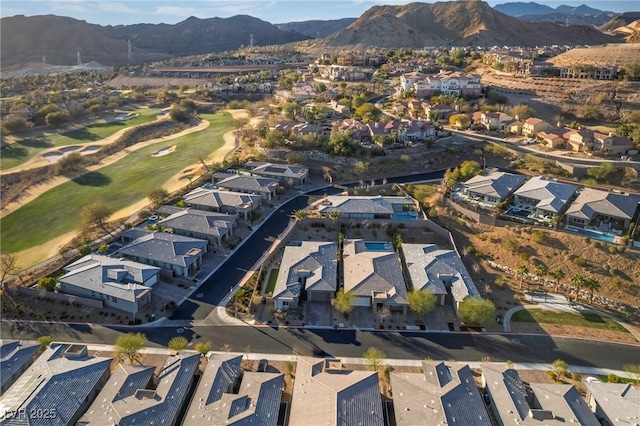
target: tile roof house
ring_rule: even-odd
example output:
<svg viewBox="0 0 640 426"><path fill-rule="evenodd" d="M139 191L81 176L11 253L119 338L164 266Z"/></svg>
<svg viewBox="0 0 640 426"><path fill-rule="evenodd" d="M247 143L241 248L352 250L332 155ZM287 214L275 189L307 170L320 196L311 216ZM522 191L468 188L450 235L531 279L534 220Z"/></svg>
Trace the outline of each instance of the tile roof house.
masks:
<svg viewBox="0 0 640 426"><path fill-rule="evenodd" d="M474 380L472 371L468 365L456 364L448 366L441 362L423 361L423 373L392 372L390 377L394 406L395 418L397 426L437 425L492 426L491 420Z"/></svg>
<svg viewBox="0 0 640 426"><path fill-rule="evenodd" d="M414 244L402 243L400 251L406 273L412 288L419 291L424 290L428 291L439 297L441 306L445 303L445 296L450 292L453 297L455 309L467 297L481 297L476 286L466 268L457 253L452 250L444 250L433 244Z"/></svg>
<svg viewBox="0 0 640 426"><path fill-rule="evenodd" d="M309 169L303 166L297 165L280 164L256 162L250 162L245 165L249 170L252 175L275 179L279 180L280 184L292 186L307 183L309 178Z"/></svg>
<svg viewBox="0 0 640 426"><path fill-rule="evenodd" d="M157 376L157 386L150 388L142 385L149 385L153 368L121 369L110 379L97 397L95 402L83 418L85 422L78 423L84 425L96 424L137 425L165 425L172 426L180 424L181 419L178 415L184 407L192 383L200 362L200 353L195 354L180 354L169 357Z"/></svg>
<svg viewBox="0 0 640 426"><path fill-rule="evenodd" d="M108 378L112 359L103 357L88 357L86 346L53 343L44 352L16 381L0 398L0 418L3 418L2 425L13 426L23 425L44 426L64 426L74 424L86 410ZM23 409L24 415L21 415L18 409ZM37 416L29 415L37 412Z"/></svg>
<svg viewBox="0 0 640 426"><path fill-rule="evenodd" d="M236 214L247 220L250 218L252 212L260 207L261 197L257 195L240 193L236 192L219 190L220 189L200 187L186 194L183 198L185 206L192 207L196 209L236 215Z"/></svg>
<svg viewBox="0 0 640 426"><path fill-rule="evenodd" d="M2 340L0 343L0 395L4 393L15 381L31 364L36 358L39 353L40 344L23 343L16 341Z"/></svg>
<svg viewBox="0 0 640 426"><path fill-rule="evenodd" d="M481 117L480 123L485 126L487 130L503 130L507 129L506 124L512 122L513 118L505 113L499 112L492 112L488 113L483 113Z"/></svg>
<svg viewBox="0 0 640 426"><path fill-rule="evenodd" d="M547 178L543 176L537 176L530 179L514 192L514 197L513 204L519 208L528 210L533 212L536 216L550 219L556 216L561 216L573 199L579 186L558 182Z"/></svg>
<svg viewBox="0 0 640 426"><path fill-rule="evenodd" d="M164 218L157 220L157 225L161 227L171 228L172 232L175 234L196 238L208 241L210 246L220 246L223 240L233 235L233 228L236 224L237 216L227 214L212 212L190 208L182 208L164 205L157 209L157 213Z"/></svg>
<svg viewBox="0 0 640 426"><path fill-rule="evenodd" d="M532 136L540 132L547 130L551 125L544 120L532 117L525 120L522 127L522 133L528 136Z"/></svg>
<svg viewBox="0 0 640 426"><path fill-rule="evenodd" d="M182 426L199 426L204 424L219 425L232 425L237 426L246 425L277 426L280 403L284 386L284 375L275 373L257 372L246 372L241 375L240 366L243 356L224 354L210 356L207 366L199 381L190 405L182 422Z"/></svg>
<svg viewBox="0 0 640 426"><path fill-rule="evenodd" d="M580 191L578 196L569 207L565 214L566 224L582 227L591 226L610 229L612 227L618 229L627 229L632 221L635 220L640 213L639 209L640 195L629 194L610 192L589 188L585 188Z"/></svg>
<svg viewBox="0 0 640 426"><path fill-rule="evenodd" d="M345 370L339 360L298 357L289 421L289 425L325 425L348 426L356 425L367 426L381 426L385 425L377 372L370 371L359 371Z"/></svg>
<svg viewBox="0 0 640 426"><path fill-rule="evenodd" d="M263 199L270 200L275 196L279 186L279 180L275 179L244 175L237 174L239 175L231 175L216 183L219 188L230 191L260 195Z"/></svg>
<svg viewBox="0 0 640 426"><path fill-rule="evenodd" d="M616 155L625 154L630 150L634 150L634 145L633 141L625 137L620 137L616 136L612 133L606 134L595 132L593 137L594 143L594 152L611 155Z"/></svg>
<svg viewBox="0 0 640 426"><path fill-rule="evenodd" d="M567 141L572 150L577 152L581 152L585 151L590 152L594 150L594 132L588 129L583 128L576 130L570 130L566 132L563 136Z"/></svg>
<svg viewBox="0 0 640 426"><path fill-rule="evenodd" d="M202 265L202 259L207 250L208 241L164 232L155 232L137 228L124 231L121 236L124 246L118 250L118 254L134 261L161 268L172 272L173 276L188 277L193 275L199 271Z"/></svg>
<svg viewBox="0 0 640 426"><path fill-rule="evenodd" d="M424 107L426 117L427 117L431 120L445 120L449 114L453 113L455 110L447 105L439 104L435 104L431 105L428 105Z"/></svg>
<svg viewBox="0 0 640 426"><path fill-rule="evenodd" d="M400 214L408 214L415 213L415 217L418 218L417 213L413 212L414 204L414 200L409 197L381 196L327 196L318 206L319 213L324 216L333 211L340 212L343 219L394 219Z"/></svg>
<svg viewBox="0 0 640 426"><path fill-rule="evenodd" d="M566 145L566 141L564 137L565 131L559 128L555 128L551 127L544 131L538 132L536 135L539 140L545 145L554 148L561 148Z"/></svg>
<svg viewBox="0 0 640 426"><path fill-rule="evenodd" d="M278 276L273 293L274 307L281 310L296 309L299 299L303 292L306 292L306 299L310 301L324 301L329 302L336 292L337 270L337 243L309 241L292 242L284 248Z"/></svg>
<svg viewBox="0 0 640 426"><path fill-rule="evenodd" d="M368 127L364 124L357 120L351 119L345 119L345 120L334 122L333 130L342 133L350 132L354 138L359 140L370 139L370 132Z"/></svg>
<svg viewBox="0 0 640 426"><path fill-rule="evenodd" d="M390 243L379 242L369 243L362 240L347 240L343 242L344 292L353 292L354 296L353 306L370 307L374 313L386 307L392 313L407 314L408 302L407 290L398 256Z"/></svg>
<svg viewBox="0 0 640 426"><path fill-rule="evenodd" d="M124 259L117 259L98 254L90 254L64 267L66 273L59 279L58 290L64 293L99 300L106 306L121 310L134 315L151 301L151 287L157 282L160 268Z"/></svg>
<svg viewBox="0 0 640 426"><path fill-rule="evenodd" d="M521 186L526 180L525 176L496 171L485 175L478 175L462 183L463 193L467 195L470 199L480 201L490 205L495 205L503 201L513 194L517 188Z"/></svg>
<svg viewBox="0 0 640 426"><path fill-rule="evenodd" d="M627 383L586 383L588 405L595 414L597 418L602 420L602 424L616 426L621 426L636 425L640 424L640 391Z"/></svg>
<svg viewBox="0 0 640 426"><path fill-rule="evenodd" d="M488 365L482 365L482 380L483 386L489 396L494 414L501 424L517 424L529 426L538 425L558 426L570 423L578 424L582 426L599 426L600 424L576 389L572 385L532 383L527 386L520 378L516 370L499 368Z"/></svg>

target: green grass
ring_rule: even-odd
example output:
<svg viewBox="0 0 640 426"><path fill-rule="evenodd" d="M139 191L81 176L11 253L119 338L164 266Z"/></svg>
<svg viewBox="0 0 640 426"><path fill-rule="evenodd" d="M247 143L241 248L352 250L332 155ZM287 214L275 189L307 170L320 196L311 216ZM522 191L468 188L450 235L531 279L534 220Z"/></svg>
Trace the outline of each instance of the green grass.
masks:
<svg viewBox="0 0 640 426"><path fill-rule="evenodd" d="M5 170L19 166L44 151L53 148L74 145L86 145L92 142L101 140L112 135L118 131L129 127L154 121L160 110L159 108L142 108L132 111L139 114L138 116L128 120L93 124L83 128L77 129L62 133L47 133L39 137L30 138L26 137L3 149L0 161L0 169Z"/></svg>
<svg viewBox="0 0 640 426"><path fill-rule="evenodd" d="M197 163L197 153L205 147L209 152L213 152L223 145L223 134L232 128L232 116L226 112L215 114L202 114L202 118L211 122L207 129L169 141L169 145L177 145L176 151L168 155L157 157L150 155L162 147L155 144L131 153L120 161L56 187L2 219L0 235L3 249L9 252L16 252L44 244L48 241L76 229L79 225L80 212L83 206L97 200L102 200L108 203L114 212L144 199L149 192L159 187L186 166Z"/></svg>
<svg viewBox="0 0 640 426"><path fill-rule="evenodd" d="M542 323L575 326L602 329L623 332L629 331L613 320L591 312L579 314L574 314L566 312L558 312L539 309L532 309L530 310L522 310L515 313L512 317L512 321L517 322Z"/></svg>
<svg viewBox="0 0 640 426"><path fill-rule="evenodd" d="M275 268L270 271L270 273L267 286L265 293L265 294L269 295L269 294L273 295L273 291L274 291L277 279L279 273L279 269Z"/></svg>

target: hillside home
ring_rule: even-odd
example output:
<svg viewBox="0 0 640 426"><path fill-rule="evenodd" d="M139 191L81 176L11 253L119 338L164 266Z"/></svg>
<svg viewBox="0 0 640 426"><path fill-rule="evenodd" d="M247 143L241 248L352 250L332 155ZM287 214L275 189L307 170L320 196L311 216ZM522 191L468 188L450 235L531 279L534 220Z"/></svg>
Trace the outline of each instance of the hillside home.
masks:
<svg viewBox="0 0 640 426"><path fill-rule="evenodd" d="M186 277L195 275L201 269L203 256L207 251L208 241L164 232L157 232L137 228L125 230L121 236L124 246L118 250L118 254L128 259L167 270L171 272L173 276Z"/></svg>
<svg viewBox="0 0 640 426"><path fill-rule="evenodd" d="M415 82L416 83L422 81L428 76L419 72L411 72L409 73L405 73L400 76L400 86L402 90L407 91L412 89Z"/></svg>
<svg viewBox="0 0 640 426"><path fill-rule="evenodd" d="M351 132L353 138L360 141L367 140L371 139L369 128L364 124L359 121L352 119L345 119L345 120L334 122L332 131L343 133Z"/></svg>
<svg viewBox="0 0 640 426"><path fill-rule="evenodd" d="M385 424L377 371L346 370L339 360L298 357L290 410L289 425L354 425L381 426Z"/></svg>
<svg viewBox="0 0 640 426"><path fill-rule="evenodd" d="M446 120L450 114L454 113L454 109L446 105L440 104L434 104L432 105L427 105L424 107L425 115L429 120L433 120L437 121Z"/></svg>
<svg viewBox="0 0 640 426"><path fill-rule="evenodd" d="M22 343L18 341L2 340L0 343L0 394L5 393L9 388L29 367L39 354L40 345L37 343Z"/></svg>
<svg viewBox="0 0 640 426"><path fill-rule="evenodd" d="M640 424L640 390L636 389L632 384L626 383L586 383L587 391L586 400L591 410L601 422L605 426L626 426L636 424Z"/></svg>
<svg viewBox="0 0 640 426"><path fill-rule="evenodd" d="M566 145L566 141L564 138L564 134L566 133L563 129L551 127L544 131L539 132L535 135L540 141L541 144L552 148L564 148Z"/></svg>
<svg viewBox="0 0 640 426"><path fill-rule="evenodd" d="M406 143L426 140L424 139L434 138L436 134L435 127L431 123L420 120L402 120L399 129L399 140L403 141Z"/></svg>
<svg viewBox="0 0 640 426"><path fill-rule="evenodd" d="M259 195L264 200L270 200L274 198L279 187L279 180L270 178L266 178L239 174L234 174L226 177L216 183L214 175L214 182L218 188L229 191Z"/></svg>
<svg viewBox="0 0 640 426"><path fill-rule="evenodd" d="M150 302L152 286L157 282L160 268L124 259L119 259L97 254L90 254L64 267L65 273L59 280L57 287L60 292L103 301L104 306L120 310L134 315Z"/></svg>
<svg viewBox="0 0 640 426"><path fill-rule="evenodd" d="M592 152L594 149L594 132L588 129L582 128L583 129L573 130L567 131L563 136L566 140L572 151L579 152Z"/></svg>
<svg viewBox="0 0 640 426"><path fill-rule="evenodd" d="M322 216L327 217L330 212L339 212L342 219L416 219L419 217L417 212L413 211L415 206L413 198L407 197L385 196L327 196L318 206L318 211Z"/></svg>
<svg viewBox="0 0 640 426"><path fill-rule="evenodd" d="M532 117L525 120L522 126L522 134L531 137L539 133L547 130L551 125L544 120Z"/></svg>
<svg viewBox="0 0 640 426"><path fill-rule="evenodd" d="M477 175L461 184L463 194L467 196L470 201L475 201L484 203L493 206L505 200L515 192L526 180L525 176L496 171L485 175Z"/></svg>
<svg viewBox="0 0 640 426"><path fill-rule="evenodd" d="M513 205L520 209L522 209L532 212L534 217L550 220L557 216L561 216L573 199L578 189L576 185L567 184L555 181L542 176L537 176L530 179L514 192Z"/></svg>
<svg viewBox="0 0 640 426"><path fill-rule="evenodd" d="M335 294L337 278L337 243L308 241L293 242L285 246L273 294L275 309L279 309L284 311L297 308L300 297L304 300L329 302Z"/></svg>
<svg viewBox="0 0 640 426"><path fill-rule="evenodd" d="M488 130L508 131L508 129L514 120L511 116L501 112L491 112L489 113L482 113L480 123Z"/></svg>
<svg viewBox="0 0 640 426"><path fill-rule="evenodd" d="M355 295L352 306L369 307L376 313L386 308L392 314L400 314L404 317L407 313L408 303L407 290L398 256L390 242L366 242L362 240L343 240L344 289L345 293L350 291Z"/></svg>
<svg viewBox="0 0 640 426"><path fill-rule="evenodd" d="M628 229L629 225L637 218L640 213L640 196L638 195L603 191L590 188L585 188L580 191L578 196L569 207L565 214L565 224L581 227L596 227L604 232L613 229L624 230Z"/></svg>
<svg viewBox="0 0 640 426"><path fill-rule="evenodd" d="M251 213L259 208L261 203L261 197L257 195L247 194L204 187L200 187L186 194L183 198L185 206L196 209L233 215L237 215L246 220L250 219Z"/></svg>
<svg viewBox="0 0 640 426"><path fill-rule="evenodd" d="M165 205L157 209L157 214L162 217L157 222L157 226L171 229L172 233L184 236L208 241L209 245L212 247L220 246L224 240L233 236L233 229L236 224L237 215L224 214L189 208L182 208Z"/></svg>
<svg viewBox="0 0 640 426"><path fill-rule="evenodd" d="M304 184L308 182L309 178L309 169L306 167L298 165L279 164L251 161L245 164L245 166L250 172L252 175L279 180L280 184L291 186Z"/></svg>
<svg viewBox="0 0 640 426"><path fill-rule="evenodd" d="M106 419L108 424L125 425L134 425L139 424L177 426L183 420L179 414L185 407L188 395L200 362L200 353L194 353L169 356L164 365L157 375L157 386L151 386L151 377L154 371L154 367L145 367L129 368L119 367L96 398L95 402L87 412L80 420L79 425L105 424Z"/></svg>
<svg viewBox="0 0 640 426"><path fill-rule="evenodd" d="M541 425L558 426L573 424L584 426L600 426L600 424L576 389L571 385L562 384L534 383L528 384L522 381L517 371L512 369L506 369L487 364L482 366L482 384L490 400L490 406L497 421L500 426L516 424L527 426Z"/></svg>
<svg viewBox="0 0 640 426"><path fill-rule="evenodd" d="M412 289L418 291L426 290L437 296L440 305L444 305L448 297L456 312L460 303L467 297L480 297L478 290L466 268L457 253L452 250L444 250L433 244L414 244L402 243L400 250L400 255L403 262L403 269Z"/></svg>
<svg viewBox="0 0 640 426"><path fill-rule="evenodd" d="M482 397L479 392L474 380L473 373L467 364L458 364L446 365L442 362L422 361L422 373L394 372L390 374L391 387L393 391L394 413L397 426L434 425L460 425L491 426L492 422Z"/></svg>
<svg viewBox="0 0 640 426"><path fill-rule="evenodd" d="M100 357L88 357L87 346L66 344L52 343L0 398L0 416L3 426L44 425L74 425L90 405L109 377L112 358ZM28 415L31 413L43 413L38 417ZM19 410L24 410L25 416L21 415Z"/></svg>
<svg viewBox="0 0 640 426"><path fill-rule="evenodd" d="M595 132L593 136L594 145L593 148L594 152L599 154L614 155L623 155L634 149L634 145L633 141L625 137L620 137L616 136L612 133L604 134Z"/></svg>
<svg viewBox="0 0 640 426"><path fill-rule="evenodd" d="M241 355L220 354L209 356L207 366L199 381L190 405L182 422L182 426L200 426L204 424L221 425L247 425L276 426L278 422L278 417L283 390L285 386L283 374L263 372L241 372L240 366L242 359Z"/></svg>

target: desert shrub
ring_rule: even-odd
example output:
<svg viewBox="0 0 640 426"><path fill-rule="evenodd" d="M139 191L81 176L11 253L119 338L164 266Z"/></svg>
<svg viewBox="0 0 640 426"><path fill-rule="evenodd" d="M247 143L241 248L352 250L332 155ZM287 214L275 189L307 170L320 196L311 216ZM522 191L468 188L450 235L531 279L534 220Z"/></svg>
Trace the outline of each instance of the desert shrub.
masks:
<svg viewBox="0 0 640 426"><path fill-rule="evenodd" d="M575 265L579 266L584 267L588 266L588 261L585 259L579 256L577 257L576 257L572 260Z"/></svg>
<svg viewBox="0 0 640 426"><path fill-rule="evenodd" d="M520 259L524 261L528 261L530 257L530 254L526 252L520 252L518 255Z"/></svg>
<svg viewBox="0 0 640 426"><path fill-rule="evenodd" d="M532 238L534 242L538 244L542 244L546 243L548 239L548 235L546 232L539 230L533 230L532 233Z"/></svg>

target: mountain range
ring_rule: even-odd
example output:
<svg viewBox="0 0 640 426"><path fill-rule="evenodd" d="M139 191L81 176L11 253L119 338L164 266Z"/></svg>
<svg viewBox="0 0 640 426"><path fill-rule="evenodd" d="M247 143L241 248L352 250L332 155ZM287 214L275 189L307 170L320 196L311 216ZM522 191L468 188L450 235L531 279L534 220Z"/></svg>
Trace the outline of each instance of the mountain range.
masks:
<svg viewBox="0 0 640 426"><path fill-rule="evenodd" d="M517 45L526 46L561 44L594 45L621 41L592 27L559 25L547 22L525 22L502 13L482 1L468 0L433 3L413 3L402 6L374 6L358 18L346 18L342 20L294 22L275 25L247 15L219 18L202 19L191 17L176 24L145 24L102 26L71 18L52 15L27 17L21 15L0 19L0 48L2 69L18 67L25 64L46 62L53 65L67 65L93 61L112 66L119 66L165 59L172 57L234 50L243 45L269 45L290 43L320 37L313 44L314 49L322 50L382 47L469 46ZM586 6L572 9L576 16L594 10ZM541 9L533 3L535 11Z"/></svg>
<svg viewBox="0 0 640 426"><path fill-rule="evenodd" d="M564 5L553 8L549 6L532 2L527 3L521 2L511 2L494 6L494 9L502 13L530 22L556 22L565 24L578 25L601 26L617 15L614 13L593 8L584 4L576 7Z"/></svg>

